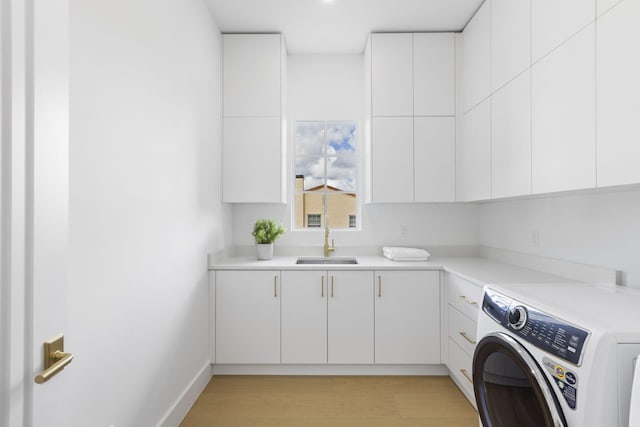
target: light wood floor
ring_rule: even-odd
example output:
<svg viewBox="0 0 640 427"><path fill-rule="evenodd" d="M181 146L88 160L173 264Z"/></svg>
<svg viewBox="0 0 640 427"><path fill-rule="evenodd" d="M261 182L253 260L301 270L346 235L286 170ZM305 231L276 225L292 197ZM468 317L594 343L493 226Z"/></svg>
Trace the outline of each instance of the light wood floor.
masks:
<svg viewBox="0 0 640 427"><path fill-rule="evenodd" d="M321 376L214 376L181 425L182 427L227 426L260 426L311 427L330 426L405 427L411 426L436 427L478 427L478 420L476 411L448 377L391 376L373 377Z"/></svg>

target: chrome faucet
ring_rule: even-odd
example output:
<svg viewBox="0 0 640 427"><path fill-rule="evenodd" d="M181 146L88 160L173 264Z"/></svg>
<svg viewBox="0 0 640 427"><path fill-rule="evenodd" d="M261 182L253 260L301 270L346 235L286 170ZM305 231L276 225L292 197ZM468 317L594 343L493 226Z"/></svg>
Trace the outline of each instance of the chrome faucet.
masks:
<svg viewBox="0 0 640 427"><path fill-rule="evenodd" d="M332 243L330 247L328 241L330 231L328 227L328 223L326 219L325 220L325 225L324 246L324 257L328 257L330 252L334 252L335 250L335 241L336 240L332 239Z"/></svg>

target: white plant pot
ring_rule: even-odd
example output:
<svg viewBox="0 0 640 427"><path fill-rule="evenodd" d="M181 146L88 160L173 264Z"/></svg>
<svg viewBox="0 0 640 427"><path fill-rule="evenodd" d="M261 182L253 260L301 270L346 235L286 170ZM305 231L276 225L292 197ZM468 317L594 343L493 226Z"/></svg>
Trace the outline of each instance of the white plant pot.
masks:
<svg viewBox="0 0 640 427"><path fill-rule="evenodd" d="M256 244L257 255L257 259L260 260L271 260L273 257L273 243L268 243L270 244Z"/></svg>

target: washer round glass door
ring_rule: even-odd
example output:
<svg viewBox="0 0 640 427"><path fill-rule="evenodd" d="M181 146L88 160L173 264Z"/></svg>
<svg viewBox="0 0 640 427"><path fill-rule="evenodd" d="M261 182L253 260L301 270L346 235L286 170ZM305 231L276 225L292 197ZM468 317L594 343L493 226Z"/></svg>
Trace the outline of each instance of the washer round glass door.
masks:
<svg viewBox="0 0 640 427"><path fill-rule="evenodd" d="M494 333L486 336L478 344L474 353L473 368L473 376L474 390L479 413L485 427L566 427L566 422L550 385L541 369L525 348L509 335L502 333Z"/></svg>

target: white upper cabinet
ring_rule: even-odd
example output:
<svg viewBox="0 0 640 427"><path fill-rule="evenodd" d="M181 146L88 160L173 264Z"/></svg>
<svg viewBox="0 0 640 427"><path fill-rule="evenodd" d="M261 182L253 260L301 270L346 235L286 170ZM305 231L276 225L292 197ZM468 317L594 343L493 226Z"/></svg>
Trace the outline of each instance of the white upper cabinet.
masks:
<svg viewBox="0 0 640 427"><path fill-rule="evenodd" d="M532 0L531 5L532 55L533 63L570 38L595 19L596 0Z"/></svg>
<svg viewBox="0 0 640 427"><path fill-rule="evenodd" d="M413 117L374 117L372 129L372 196L371 201L377 203L394 203L413 202L414 188Z"/></svg>
<svg viewBox="0 0 640 427"><path fill-rule="evenodd" d="M599 187L640 182L640 125L638 121L640 114L640 57L637 44L640 39L640 2L636 1L626 0L602 16L598 19L597 40L597 96L598 102L597 121L597 178Z"/></svg>
<svg viewBox="0 0 640 427"><path fill-rule="evenodd" d="M491 133L492 139L491 149L492 157L491 165L492 175L492 198L526 195L531 193L531 95L530 72L528 70L492 95L492 110L491 115L492 129Z"/></svg>
<svg viewBox="0 0 640 427"><path fill-rule="evenodd" d="M223 42L223 201L235 203L253 203L257 202L284 203L286 198L286 158L284 102L285 96L286 52L281 34L224 34Z"/></svg>
<svg viewBox="0 0 640 427"><path fill-rule="evenodd" d="M464 115L463 132L463 140L458 150L459 162L458 172L460 185L459 193L463 201L485 200L491 198L491 110L490 99L487 99L472 110Z"/></svg>
<svg viewBox="0 0 640 427"><path fill-rule="evenodd" d="M532 185L533 193L542 193L595 187L596 168L595 121L595 24L592 24L532 67Z"/></svg>
<svg viewBox="0 0 640 427"><path fill-rule="evenodd" d="M409 33L377 33L371 35L372 103L373 116L413 116L413 35Z"/></svg>
<svg viewBox="0 0 640 427"><path fill-rule="evenodd" d="M530 47L531 40L530 19L531 0L491 0L491 69L492 91L496 90L530 67L531 62Z"/></svg>
<svg viewBox="0 0 640 427"><path fill-rule="evenodd" d="M281 131L281 122L279 118L250 117L252 118L223 118L223 201L233 203L250 202L254 203L283 202L284 189L281 171L284 166L282 162Z"/></svg>
<svg viewBox="0 0 640 427"><path fill-rule="evenodd" d="M413 101L414 105L413 116L455 116L455 56L454 33L415 33L413 37Z"/></svg>
<svg viewBox="0 0 640 427"><path fill-rule="evenodd" d="M455 150L455 131L456 122L455 117L414 117L414 201L419 202L455 202Z"/></svg>
<svg viewBox="0 0 640 427"><path fill-rule="evenodd" d="M486 0L466 27L463 32L464 44L464 76L463 80L464 100L464 111L467 112L490 95L491 89L491 61L490 57L491 45L491 0Z"/></svg>
<svg viewBox="0 0 640 427"><path fill-rule="evenodd" d="M281 72L281 57L283 48L280 34L223 34L223 109L225 117L279 117L281 113L281 93L282 89Z"/></svg>
<svg viewBox="0 0 640 427"><path fill-rule="evenodd" d="M366 171L365 188L367 202L380 203L441 202L455 200L455 127L456 105L456 56L455 35L451 33L373 33L365 49L365 158Z"/></svg>

